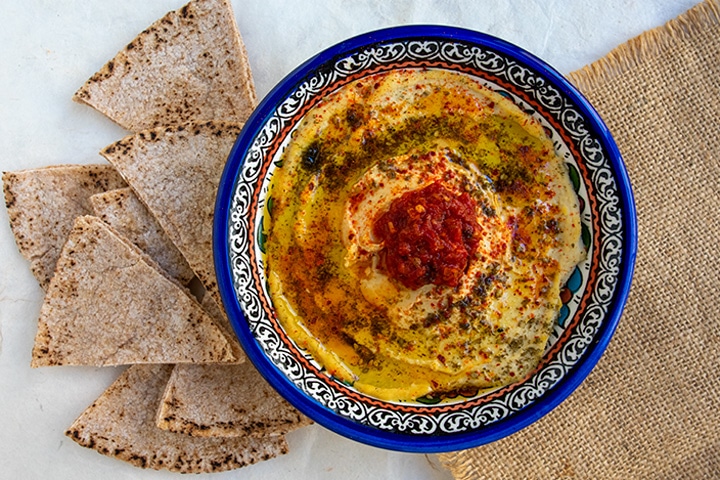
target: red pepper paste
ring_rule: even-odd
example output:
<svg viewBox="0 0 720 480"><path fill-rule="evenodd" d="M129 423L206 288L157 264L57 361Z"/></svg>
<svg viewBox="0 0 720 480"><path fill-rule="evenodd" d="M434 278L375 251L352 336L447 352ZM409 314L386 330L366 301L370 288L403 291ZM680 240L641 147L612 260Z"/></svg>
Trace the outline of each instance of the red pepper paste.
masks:
<svg viewBox="0 0 720 480"><path fill-rule="evenodd" d="M376 220L373 226L373 233L384 245L380 255L380 267L389 277L393 278L409 289L416 289L428 284L458 286L479 243L480 237L480 228L477 221L477 203L468 193L456 194L446 188L438 181L423 188L408 192L392 202L389 209Z"/></svg>

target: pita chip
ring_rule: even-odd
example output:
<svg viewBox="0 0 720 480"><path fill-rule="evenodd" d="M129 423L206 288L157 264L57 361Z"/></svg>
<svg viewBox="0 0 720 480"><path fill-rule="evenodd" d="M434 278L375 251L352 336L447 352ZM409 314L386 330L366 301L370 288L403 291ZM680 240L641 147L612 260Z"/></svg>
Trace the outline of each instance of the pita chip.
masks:
<svg viewBox="0 0 720 480"><path fill-rule="evenodd" d="M273 435L282 435L312 422L301 414L281 397L262 377L249 361L239 365L176 365L169 380L158 414L158 427L171 431L202 437L249 437Z"/></svg>
<svg viewBox="0 0 720 480"><path fill-rule="evenodd" d="M95 215L113 227L122 235L129 240L154 260L169 274L192 291L195 285L190 282L195 278L193 272L180 252L170 240L155 219L130 188L124 188L93 195L90 199ZM210 315L228 339L237 363L242 363L246 357L230 326L229 322L223 311L206 291L202 291L200 296L202 308Z"/></svg>
<svg viewBox="0 0 720 480"><path fill-rule="evenodd" d="M124 188L96 194L89 198L95 215L113 227L121 234L157 262L165 271L185 286L195 277L186 260L167 236L155 219L130 188Z"/></svg>
<svg viewBox="0 0 720 480"><path fill-rule="evenodd" d="M59 254L76 217L92 213L89 197L94 194L108 190L127 186L124 180L111 165L100 164L96 165L62 165L12 172L4 172L3 177L4 194L11 227L20 252L30 263L31 270L42 288L46 290L52 277Z"/></svg>
<svg viewBox="0 0 720 480"><path fill-rule="evenodd" d="M226 314L223 307L216 302L212 295L211 295L205 290L200 298L200 302L203 308L215 319L217 323L225 328L229 331L232 331L232 327Z"/></svg>
<svg viewBox="0 0 720 480"><path fill-rule="evenodd" d="M213 220L216 194L226 161L234 143L242 128L240 124L221 122L208 122L183 126L163 127L131 135L105 148L101 153L122 175L180 251L202 284L220 306L222 301L219 294L215 275L212 242Z"/></svg>
<svg viewBox="0 0 720 480"><path fill-rule="evenodd" d="M199 438L170 432L157 428L155 424L156 411L172 369L172 365L135 365L128 368L66 431L66 435L79 444L97 451L102 454L122 460L142 468L163 469L181 473L205 473L226 471L263 461L287 453L289 447L282 436L274 437Z"/></svg>
<svg viewBox="0 0 720 480"><path fill-rule="evenodd" d="M224 310L213 298L207 291L203 291L199 299L202 307L213 319L217 325L228 339L232 352L236 360L228 363L239 364L245 362L247 357L234 331Z"/></svg>
<svg viewBox="0 0 720 480"><path fill-rule="evenodd" d="M100 219L89 215L77 219L58 260L55 274L51 281L41 309L31 366L76 365L106 366L139 363L211 363L236 361L227 338L194 298L145 254Z"/></svg>
<svg viewBox="0 0 720 480"><path fill-rule="evenodd" d="M244 44L241 38L229 0L193 0L180 9L168 13L141 33L87 81L74 95L74 100L91 106L128 130L135 132L159 126L211 120L245 121L257 103L255 90Z"/></svg>

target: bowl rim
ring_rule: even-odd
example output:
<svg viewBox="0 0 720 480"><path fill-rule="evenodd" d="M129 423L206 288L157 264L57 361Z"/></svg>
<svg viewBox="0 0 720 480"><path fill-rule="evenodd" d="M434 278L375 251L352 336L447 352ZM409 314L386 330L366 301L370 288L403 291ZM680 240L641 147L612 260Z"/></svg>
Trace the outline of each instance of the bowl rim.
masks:
<svg viewBox="0 0 720 480"><path fill-rule="evenodd" d="M637 250L637 221L632 187L620 152L608 128L590 102L562 75L542 60L522 48L494 36L463 28L438 25L407 25L380 29L355 36L327 48L307 60L283 78L264 98L246 122L228 157L217 192L213 230L213 252L218 285L224 306L233 329L248 357L265 379L293 406L319 424L341 435L366 444L387 449L417 453L436 453L466 449L495 441L512 434L535 422L563 402L585 379L598 362L608 345L617 327L630 291ZM347 419L309 397L291 382L262 352L247 326L247 321L235 293L227 236L231 210L230 203L236 187L237 175L245 161L244 153L250 146L256 134L280 101L317 68L365 46L384 42L436 38L474 43L494 50L521 63L550 81L566 97L570 98L584 117L607 153L608 161L616 178L624 238L614 296L593 342L570 372L537 401L502 420L474 431L436 436L419 436L385 431Z"/></svg>

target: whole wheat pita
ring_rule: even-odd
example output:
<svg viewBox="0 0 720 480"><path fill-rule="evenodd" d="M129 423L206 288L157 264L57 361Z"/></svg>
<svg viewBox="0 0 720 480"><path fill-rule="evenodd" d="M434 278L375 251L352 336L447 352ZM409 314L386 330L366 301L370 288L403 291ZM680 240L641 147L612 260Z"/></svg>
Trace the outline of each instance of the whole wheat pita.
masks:
<svg viewBox="0 0 720 480"><path fill-rule="evenodd" d="M111 165L99 164L95 165L62 165L12 172L4 172L3 177L4 194L11 227L20 252L30 263L31 270L43 289L46 290L52 277L59 254L76 217L92 213L89 197L94 194L108 190L127 186L125 182Z"/></svg>
<svg viewBox="0 0 720 480"><path fill-rule="evenodd" d="M219 305L209 293L205 290L200 298L200 302L203 308L215 319L217 323L230 332L232 331L232 327L224 310L221 305Z"/></svg>
<svg viewBox="0 0 720 480"><path fill-rule="evenodd" d="M158 414L158 426L169 431L203 437L224 437L280 435L310 424L310 420L285 401L260 375L249 361L241 365L176 365L166 388Z"/></svg>
<svg viewBox="0 0 720 480"><path fill-rule="evenodd" d="M192 280L194 274L187 262L154 218L136 196L130 187L96 194L89 198L95 215L113 227L121 234L146 253L162 267L165 271L178 280L181 284L186 285Z"/></svg>
<svg viewBox="0 0 720 480"><path fill-rule="evenodd" d="M199 438L170 432L157 428L155 424L156 411L172 369L172 365L134 365L127 369L66 431L66 435L81 445L95 450L105 455L123 460L142 468L163 469L183 473L196 473L219 472L241 467L265 460L287 453L288 447L282 436L258 438L249 437L225 438Z"/></svg>
<svg viewBox="0 0 720 480"><path fill-rule="evenodd" d="M246 356L224 310L213 298L206 290L201 292L200 303L202 307L210 316L228 339L232 352L236 360L230 363L240 364L246 361Z"/></svg>
<svg viewBox="0 0 720 480"><path fill-rule="evenodd" d="M58 260L55 274L52 279L41 308L31 365L35 367L57 365L87 365L100 366L139 363L207 363L236 361L226 337L190 294L163 272L156 263L113 229L96 217L84 216L77 219Z"/></svg>
<svg viewBox="0 0 720 480"><path fill-rule="evenodd" d="M93 195L90 199L95 214L104 221L113 227L122 235L137 246L159 264L165 271L191 290L194 295L201 300L201 305L228 339L237 364L244 362L246 357L232 330L224 312L202 287L190 282L196 279L193 272L180 252L170 240L155 219L129 187Z"/></svg>
<svg viewBox="0 0 720 480"><path fill-rule="evenodd" d="M171 240L176 245L206 289L220 306L222 301L219 294L215 275L212 242L213 220L216 194L227 157L242 128L240 124L221 122L207 122L183 126L163 127L131 135L105 148L101 153L118 170L156 219Z"/></svg>
<svg viewBox="0 0 720 480"><path fill-rule="evenodd" d="M230 2L226 0L193 0L180 9L168 13L141 33L85 83L75 94L73 99L91 106L128 130L135 132L159 126L211 120L245 121L257 103L255 90L244 44L240 36Z"/></svg>

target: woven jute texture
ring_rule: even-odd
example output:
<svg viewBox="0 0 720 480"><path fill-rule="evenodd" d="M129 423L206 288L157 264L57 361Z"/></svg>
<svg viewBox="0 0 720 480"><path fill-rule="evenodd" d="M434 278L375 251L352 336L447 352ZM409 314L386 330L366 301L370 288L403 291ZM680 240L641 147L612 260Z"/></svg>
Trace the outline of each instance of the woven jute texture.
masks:
<svg viewBox="0 0 720 480"><path fill-rule="evenodd" d="M720 238L720 1L706 1L665 25L645 33L619 47L599 61L569 76L597 109L612 132L623 155L633 185L638 215L639 242L635 276L628 303L615 335L601 361L585 381L565 402L533 425L500 441L470 450L441 455L441 460L457 479L720 479Z"/></svg>

